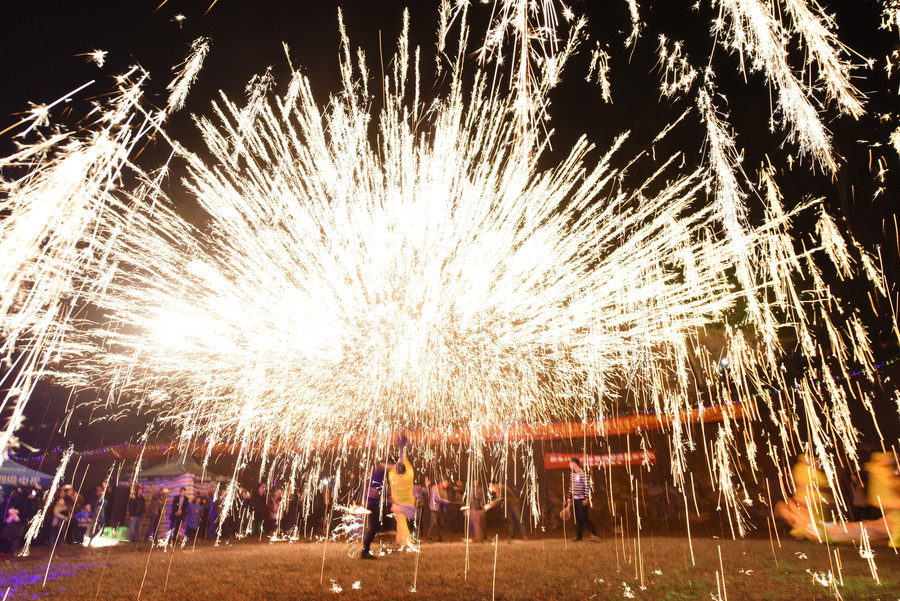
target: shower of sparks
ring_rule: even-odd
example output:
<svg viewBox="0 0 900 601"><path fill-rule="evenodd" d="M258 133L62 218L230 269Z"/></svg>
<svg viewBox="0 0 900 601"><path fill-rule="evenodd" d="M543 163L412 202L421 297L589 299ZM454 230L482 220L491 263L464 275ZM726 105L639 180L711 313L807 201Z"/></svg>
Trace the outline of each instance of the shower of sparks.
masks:
<svg viewBox="0 0 900 601"><path fill-rule="evenodd" d="M641 32L642 24L639 13L639 6L636 0L627 0L627 2L631 19L632 30L628 38L625 43L626 47L630 47L636 44Z"/></svg>
<svg viewBox="0 0 900 601"><path fill-rule="evenodd" d="M176 111L181 109L191 87L198 75L209 50L210 42L209 38L199 38L191 44L191 53L176 76L167 88L170 93L168 104L169 110Z"/></svg>
<svg viewBox="0 0 900 601"><path fill-rule="evenodd" d="M772 3L762 0L711 0L711 6L718 11L711 33L716 41L737 57L739 69L762 73L776 92L776 109L772 116L772 128L778 123L787 130L789 142L796 145L801 155L811 155L817 164L833 172L838 168L831 146L831 137L817 108L820 103L813 92L818 88L825 89L826 99L834 102L841 113L858 119L863 113L862 95L851 82L851 53L836 35L836 22L817 3L806 0L781 0L787 18L782 20ZM481 61L494 60L500 67L507 56L511 57L510 78L521 135L525 135L549 117L543 102L548 88L557 82L560 67L577 45L585 24L564 2L551 0L495 0L491 23L479 54ZM634 48L644 29L637 0L626 0L631 20L631 30L624 46ZM443 1L439 50L451 22L467 9L467 3ZM882 27L889 29L900 26L900 11L892 1L884 10ZM804 63L796 68L788 62L792 45L796 40L804 49ZM560 50L560 40L563 36L560 14L566 23L573 23L564 49ZM815 73L815 81L806 82L798 74Z"/></svg>
<svg viewBox="0 0 900 601"><path fill-rule="evenodd" d="M609 74L610 68L608 62L610 57L608 53L599 47L599 42L598 45L592 52L590 68L586 79L591 82L594 78L601 87L603 100L607 103L612 103L611 88L609 78Z"/></svg>
<svg viewBox="0 0 900 601"><path fill-rule="evenodd" d="M561 49L558 38L559 18L554 0L503 0L494 2L493 18L488 27L484 43L478 52L479 62L483 65L491 61L502 64L507 54L512 54L510 85L512 91L512 108L517 116L518 137L528 138L547 117L546 98L548 91L557 84L562 67L578 45L580 33L587 23L584 19L575 19L574 13L563 4L561 11L564 21L573 23L568 42ZM446 0L441 4L441 21L439 51L443 51L448 31L447 24L457 20L465 20L468 7L464 2L451 3ZM509 37L513 39L511 51L505 48Z"/></svg>
<svg viewBox="0 0 900 601"><path fill-rule="evenodd" d="M896 30L900 34L900 3L895 0L887 0L884 4L882 16L882 29L891 30Z"/></svg>
<svg viewBox="0 0 900 601"><path fill-rule="evenodd" d="M340 517L340 522L336 525L331 533L332 540L341 540L349 542L358 541L362 541L365 515L369 513L364 507L354 506L348 507L335 504L334 509Z"/></svg>
<svg viewBox="0 0 900 601"><path fill-rule="evenodd" d="M363 60L355 62L345 35L340 65L343 86L323 111L315 101L309 79L296 70L284 94L276 97L270 72L251 81L244 106L224 96L198 124L207 146L201 155L174 142L173 152L188 168L187 188L208 216L208 227L198 232L175 212L161 188L162 173L133 163L140 141L159 132L168 112L179 109L209 47L205 39L195 42L162 113L145 111L142 102L145 74L137 68L118 78L118 93L88 133L57 133L0 161L0 168L19 174L2 181L0 236L0 313L3 353L14 366L3 405L20 414L38 376L53 376L72 387L101 386L103 404L152 412L181 429L181 442L240 440L238 466L250 455L299 450L306 460L325 444L343 448L351 436L385 446L396 428L479 433L513 423L603 419L623 397L636 410L676 416L672 433L673 477L684 490L691 434L677 416L696 407L699 388L722 400L753 399L781 430L782 444L797 440L801 418L810 432L804 439L832 479L837 450L853 459L858 441L849 421L850 397L831 375L855 362L873 374L873 357L857 309L839 310L819 272L827 261L845 277L868 278L876 291L884 293L875 260L822 211L816 244L799 252L791 235L793 211L786 211L772 172L760 173L765 218L750 224L739 153L716 98L712 72L695 91L707 138L707 168L680 168L681 158L619 157L624 135L602 152L582 140L551 170L537 168L547 143L534 126L545 114L546 98L578 36L557 48L554 3L502 1L480 56L499 60L506 31L520 34L510 93L491 86L487 71L464 69L464 42L450 61L449 91L423 111L417 68L404 33L385 85L385 107L372 112ZM834 170L828 134L812 101L812 91L785 62L788 33L803 38L830 100L851 117L862 113L831 19L798 0L786 2L790 32L760 0L715 0L721 15L713 31L753 70L762 71L778 92L778 113L800 150ZM749 496L732 464L739 436L734 415L727 410L715 442L716 482L741 533L741 500ZM695 74L678 46L660 42L660 56L672 94L693 90ZM779 332L792 329L811 368L797 385L785 381ZM443 3L440 53L446 52L446 28L456 21L466 39L465 5ZM29 130L47 126L48 111L36 106ZM530 68L535 47L543 52L539 77ZM719 356L727 350L727 377L718 377ZM633 36L640 34L637 4L632 1ZM0 439L5 449L18 422L13 420ZM730 318L745 303L746 317ZM767 393L792 388L791 396Z"/></svg>
<svg viewBox="0 0 900 601"><path fill-rule="evenodd" d="M665 35L660 35L658 48L659 63L664 73L662 79L660 91L663 96L670 97L678 93L686 93L691 89L697 76L697 71L692 67L682 49L682 43L675 41L669 48L669 41ZM604 98L607 93L604 89Z"/></svg>

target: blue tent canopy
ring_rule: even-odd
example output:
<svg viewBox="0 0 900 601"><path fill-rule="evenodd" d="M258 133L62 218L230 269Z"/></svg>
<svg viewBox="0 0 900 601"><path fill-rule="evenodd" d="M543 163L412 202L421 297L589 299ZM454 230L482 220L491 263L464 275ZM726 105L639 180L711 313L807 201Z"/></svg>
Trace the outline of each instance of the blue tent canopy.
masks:
<svg viewBox="0 0 900 601"><path fill-rule="evenodd" d="M19 486L28 487L32 487L39 485L45 488L51 484L53 478L49 475L27 467L6 458L0 465L0 486L7 487L15 487Z"/></svg>

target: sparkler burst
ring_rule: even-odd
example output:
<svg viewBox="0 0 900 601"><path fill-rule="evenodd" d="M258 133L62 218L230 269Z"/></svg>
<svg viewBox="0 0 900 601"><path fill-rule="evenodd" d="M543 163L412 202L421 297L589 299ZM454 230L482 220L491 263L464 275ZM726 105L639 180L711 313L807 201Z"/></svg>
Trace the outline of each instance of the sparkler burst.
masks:
<svg viewBox="0 0 900 601"><path fill-rule="evenodd" d="M557 170L537 172L534 159L520 156L508 96L490 100L481 74L467 95L458 70L451 94L422 118L407 97L419 96L408 84L401 54L386 108L379 117L380 145L369 144L370 115L348 57L343 65L345 88L323 115L314 100L308 81L297 73L285 97L264 100L265 78L250 90L251 102L240 108L225 98L216 110L220 123L204 119L198 123L217 162L213 167L187 152L192 190L214 224L201 252L197 244L175 249L162 235L185 227L158 218L148 229L122 228L106 247L110 262L136 264L140 271L113 280L101 304L117 326L83 332L96 337L97 351L86 356L80 344L82 374L131 373L121 386L141 389L163 377L178 419L195 432L217 429L281 445L321 433L380 432L399 426L445 428L598 414L600 395L641 355L651 350L672 359L684 336L735 301L723 271L724 244L697 235L711 224L709 211L688 211L705 181L693 172L665 185L650 180L633 192L617 191L608 156L589 162L589 145L580 142ZM584 398L588 406L560 400Z"/></svg>
<svg viewBox="0 0 900 601"><path fill-rule="evenodd" d="M342 26L341 89L322 110L306 77L297 70L281 96L269 72L251 82L243 105L223 95L209 115L195 119L207 146L201 152L172 141L173 154L188 166L186 186L208 217L207 227L198 231L174 210L161 185L169 166L151 170L136 164L135 151L148 135L169 139L163 128L168 113L180 108L210 46L198 39L175 82L165 111L142 108L144 73L136 68L119 79L119 95L96 115L96 125L88 134L59 133L0 161L0 168L26 171L4 182L0 236L3 350L16 365L6 401L19 418L36 377L51 375L74 387L103 385L105 404L134 404L179 426L184 444L195 440L261 442L262 453L348 444L350 436L383 446L397 427L446 434L461 427L479 438L487 429L554 420L603 420L625 399L632 408L671 416L697 407L700 388L721 401L760 399L749 413L773 418L785 443L796 438L801 418L810 432L804 438L833 480L835 447L854 457L857 442L850 418L850 397L831 377L854 362L873 372L873 354L858 311L839 316L820 271L827 260L841 276L867 278L879 294L886 292L876 261L822 210L815 245L798 250L790 220L799 210L821 210L811 201L786 211L772 170L760 172L765 217L749 223L738 150L715 100L712 74L705 73L695 101L707 136L708 167L685 169L681 158L621 157L625 135L599 151L582 138L553 169L538 168L549 143L539 129L554 82L577 39L557 49L553 3L503 2L481 53L498 57L506 30L524 34L509 93L466 60L466 7L443 2L440 51L444 54L450 24L457 22L461 41L449 66L448 92L430 104L421 97L418 50L411 52L405 24L380 111L371 106L365 61L354 59ZM799 149L830 170L836 168L828 134L811 100L813 91L784 61L785 27L757 0L717 0L716 35L773 84L784 125ZM861 95L850 85L849 68L828 17L799 0L785 0L787 15L807 44L829 99L853 118L862 115ZM716 478L741 530L741 482L730 465L737 429L728 408L715 444ZM780 365L783 330L790 329L820 378L803 377L791 397L766 394L789 386ZM697 72L663 39L666 94L693 91ZM674 479L682 483L691 433L676 419L672 430ZM641 32L639 5L631 0L632 46ZM535 44L545 49L538 78L529 66ZM731 362L727 378L716 375L722 346ZM706 342L711 324L724 333L716 350ZM31 129L47 118L36 106ZM16 426L11 422L0 445L4 449ZM597 65L604 82L609 66L603 59Z"/></svg>

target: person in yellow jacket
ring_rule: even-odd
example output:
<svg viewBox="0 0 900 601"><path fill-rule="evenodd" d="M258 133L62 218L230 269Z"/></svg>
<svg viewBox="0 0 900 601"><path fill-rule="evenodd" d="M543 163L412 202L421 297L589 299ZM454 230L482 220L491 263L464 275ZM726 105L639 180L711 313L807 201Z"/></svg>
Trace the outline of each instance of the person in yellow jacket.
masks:
<svg viewBox="0 0 900 601"><path fill-rule="evenodd" d="M864 465L868 473L868 496L870 505L881 510L884 518L875 522L881 522L881 527L894 548L900 545L900 480L897 476L895 456L891 453L877 452L872 454L870 461Z"/></svg>
<svg viewBox="0 0 900 601"><path fill-rule="evenodd" d="M827 529L828 540L835 541L862 540L864 530L871 540L888 539L890 545L895 548L900 547L900 480L896 473L896 461L893 453L875 452L864 466L868 474L867 492L870 505L883 513L883 517L876 519L850 523L845 526L839 525L832 526Z"/></svg>
<svg viewBox="0 0 900 601"><path fill-rule="evenodd" d="M833 503L833 499L827 490L829 483L825 474L807 454L800 454L797 461L792 470L792 476L795 488L795 494L788 503L780 502L776 505L776 510L779 516L789 523L791 528L790 534L796 538L809 538L815 540L819 539L824 527L826 507Z"/></svg>
<svg viewBox="0 0 900 601"><path fill-rule="evenodd" d="M391 490L391 507L397 526L396 543L402 547L411 546L412 541L407 519L414 519L416 515L415 499L413 494L414 478L414 470L404 451L398 463L391 467L388 473ZM401 445L402 450L406 445Z"/></svg>

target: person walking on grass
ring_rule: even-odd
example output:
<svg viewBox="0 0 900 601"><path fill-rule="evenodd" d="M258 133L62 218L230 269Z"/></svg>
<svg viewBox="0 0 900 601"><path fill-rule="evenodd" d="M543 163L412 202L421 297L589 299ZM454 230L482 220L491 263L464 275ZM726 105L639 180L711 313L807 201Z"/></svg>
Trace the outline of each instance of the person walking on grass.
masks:
<svg viewBox="0 0 900 601"><path fill-rule="evenodd" d="M94 511L94 517L88 535L92 540L99 535L102 531L106 521L106 508L108 504L107 495L108 484L105 482L97 486L91 498L91 505Z"/></svg>
<svg viewBox="0 0 900 601"><path fill-rule="evenodd" d="M360 556L361 559L371 560L377 558L371 552L371 545L381 525L382 513L382 502L384 491L384 482L389 470L395 468L393 463L380 462L375 466L368 480L368 485L366 489L366 514L364 523L363 546ZM406 438L401 435L398 440L400 456L404 458Z"/></svg>
<svg viewBox="0 0 900 601"><path fill-rule="evenodd" d="M828 518L828 509L833 503L833 498L829 490L829 480L816 459L811 454L800 453L791 473L795 489L793 497L786 502L779 501L774 508L776 514L791 526L790 536L799 539L819 540L824 532L824 525ZM808 531L806 526L812 524L812 530Z"/></svg>
<svg viewBox="0 0 900 601"><path fill-rule="evenodd" d="M366 508L367 512L365 516L363 542L363 548L360 555L360 559L376 559L371 552L371 546L380 527L382 515L381 506L385 475L387 471L392 465L387 463L378 463L373 469L366 490Z"/></svg>
<svg viewBox="0 0 900 601"><path fill-rule="evenodd" d="M591 487L589 474L582 469L580 460L576 457L571 457L569 463L572 472L571 477L570 495L567 503L574 511L576 526L576 534L575 541L581 541L583 537L584 526L588 525L592 538L598 538L593 524L590 517L590 505Z"/></svg>

